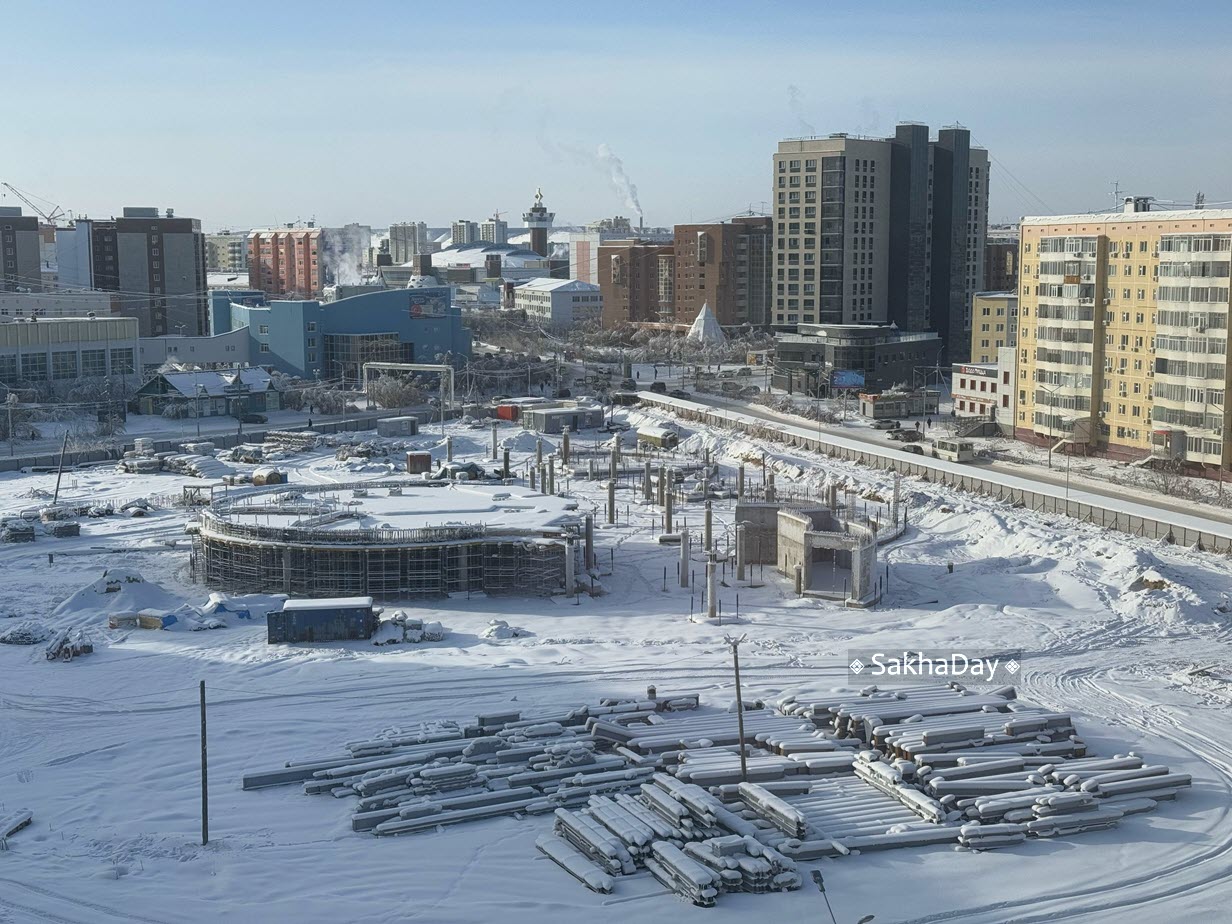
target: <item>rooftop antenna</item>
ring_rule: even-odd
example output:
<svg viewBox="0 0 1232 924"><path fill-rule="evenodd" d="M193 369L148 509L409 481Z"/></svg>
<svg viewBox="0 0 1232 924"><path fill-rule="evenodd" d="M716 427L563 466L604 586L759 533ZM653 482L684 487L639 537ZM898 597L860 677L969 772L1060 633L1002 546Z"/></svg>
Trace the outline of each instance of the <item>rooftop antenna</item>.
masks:
<svg viewBox="0 0 1232 924"><path fill-rule="evenodd" d="M1205 206L1205 194L1200 190L1195 194L1194 207L1195 210L1202 210Z"/></svg>
<svg viewBox="0 0 1232 924"><path fill-rule="evenodd" d="M1119 179L1113 182L1112 196L1114 200L1114 208L1119 208L1122 202L1121 193L1119 185Z"/></svg>

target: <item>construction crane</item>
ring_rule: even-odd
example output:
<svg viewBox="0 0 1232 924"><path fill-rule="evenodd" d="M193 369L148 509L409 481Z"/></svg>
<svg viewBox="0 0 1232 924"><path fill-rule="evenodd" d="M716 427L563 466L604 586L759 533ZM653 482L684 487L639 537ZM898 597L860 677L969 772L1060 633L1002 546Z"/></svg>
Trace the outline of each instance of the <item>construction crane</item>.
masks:
<svg viewBox="0 0 1232 924"><path fill-rule="evenodd" d="M55 225L58 220L70 218L68 213L58 205L31 193L26 193L7 182L0 181L0 185L12 193L42 219L46 224ZM31 197L49 205L50 209L41 208L33 202Z"/></svg>

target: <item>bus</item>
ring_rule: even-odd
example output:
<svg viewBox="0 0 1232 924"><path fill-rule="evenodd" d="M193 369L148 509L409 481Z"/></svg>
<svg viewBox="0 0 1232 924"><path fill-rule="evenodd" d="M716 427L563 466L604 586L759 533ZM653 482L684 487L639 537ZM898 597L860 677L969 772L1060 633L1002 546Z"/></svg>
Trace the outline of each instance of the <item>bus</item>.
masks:
<svg viewBox="0 0 1232 924"><path fill-rule="evenodd" d="M962 439L939 439L935 441L933 453L935 457L955 462L962 463L974 461L975 457L975 450L973 441Z"/></svg>

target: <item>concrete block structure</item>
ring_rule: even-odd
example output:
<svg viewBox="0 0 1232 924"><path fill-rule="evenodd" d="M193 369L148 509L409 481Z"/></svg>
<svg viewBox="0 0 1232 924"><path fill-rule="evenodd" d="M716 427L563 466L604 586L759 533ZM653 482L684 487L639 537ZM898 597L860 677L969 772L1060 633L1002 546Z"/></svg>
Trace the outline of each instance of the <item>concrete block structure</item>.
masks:
<svg viewBox="0 0 1232 924"><path fill-rule="evenodd" d="M542 325L557 329L567 328L575 324L600 320L602 312L602 294L598 285L577 280L566 280L547 278L537 278L516 287L513 294L513 307L526 313L528 319Z"/></svg>
<svg viewBox="0 0 1232 924"><path fill-rule="evenodd" d="M970 363L997 362L997 351L1002 348L1016 348L1018 339L1018 296L1016 290L979 292L973 296L972 313Z"/></svg>
<svg viewBox="0 0 1232 924"><path fill-rule="evenodd" d="M800 588L802 593L862 605L873 603L877 592L874 580L877 544L875 532L867 526L844 519L835 511L824 507L779 509L777 517L777 567L780 572L791 579L800 568Z"/></svg>
<svg viewBox="0 0 1232 924"><path fill-rule="evenodd" d="M0 292L38 292L42 290L42 267L39 222L35 216L24 216L20 207L0 206Z"/></svg>

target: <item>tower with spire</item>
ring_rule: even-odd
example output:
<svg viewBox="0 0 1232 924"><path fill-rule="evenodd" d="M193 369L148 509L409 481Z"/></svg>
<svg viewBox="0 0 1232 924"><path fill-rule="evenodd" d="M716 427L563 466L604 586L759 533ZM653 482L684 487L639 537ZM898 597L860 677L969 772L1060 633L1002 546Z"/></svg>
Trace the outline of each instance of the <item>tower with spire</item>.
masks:
<svg viewBox="0 0 1232 924"><path fill-rule="evenodd" d="M537 188L533 206L523 215L525 226L530 230L530 249L544 258L549 256L548 236L554 219L554 213L548 212L543 203L542 189Z"/></svg>

